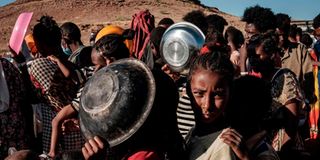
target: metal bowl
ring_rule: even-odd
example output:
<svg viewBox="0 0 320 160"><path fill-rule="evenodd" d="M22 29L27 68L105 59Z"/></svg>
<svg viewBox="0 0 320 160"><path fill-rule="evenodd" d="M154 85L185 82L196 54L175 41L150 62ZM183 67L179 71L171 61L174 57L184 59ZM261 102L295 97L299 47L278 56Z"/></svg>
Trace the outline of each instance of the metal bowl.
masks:
<svg viewBox="0 0 320 160"><path fill-rule="evenodd" d="M104 138L109 144L112 147L121 143L126 140L138 130L147 118L152 107L155 95L155 82L152 73L144 63L135 59L124 59L112 63L111 65L101 69L91 77L91 78L85 85L80 98L80 106L79 115L81 131L87 139L93 138L96 135Z"/></svg>
<svg viewBox="0 0 320 160"><path fill-rule="evenodd" d="M161 41L160 46L160 52L163 59L169 66L173 71L179 72L185 69L186 66L188 65L191 58L203 45L205 41L205 36L199 28L192 24L188 22L179 22L169 27L164 34Z"/></svg>

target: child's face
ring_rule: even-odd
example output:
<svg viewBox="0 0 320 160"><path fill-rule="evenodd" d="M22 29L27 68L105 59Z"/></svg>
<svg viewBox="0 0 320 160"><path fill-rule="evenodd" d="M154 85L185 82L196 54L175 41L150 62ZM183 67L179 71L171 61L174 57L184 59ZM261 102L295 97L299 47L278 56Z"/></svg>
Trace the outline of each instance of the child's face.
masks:
<svg viewBox="0 0 320 160"><path fill-rule="evenodd" d="M100 55L99 54L95 48L93 48L91 53L91 57L92 63L96 66L105 66L106 64L105 59Z"/></svg>
<svg viewBox="0 0 320 160"><path fill-rule="evenodd" d="M211 123L215 121L218 117L222 116L224 109L229 98L229 89L228 82L219 74L208 70L204 70L200 69L202 70L197 70L193 73L190 84L191 86L191 91L195 101L194 108L196 112L195 116L200 116L201 121L205 123Z"/></svg>

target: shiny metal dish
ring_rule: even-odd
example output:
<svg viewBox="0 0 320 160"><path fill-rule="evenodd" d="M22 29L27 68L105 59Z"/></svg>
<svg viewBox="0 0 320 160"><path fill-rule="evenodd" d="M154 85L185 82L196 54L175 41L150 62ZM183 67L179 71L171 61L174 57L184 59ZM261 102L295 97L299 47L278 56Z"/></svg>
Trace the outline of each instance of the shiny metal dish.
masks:
<svg viewBox="0 0 320 160"><path fill-rule="evenodd" d="M160 52L163 59L169 66L173 71L179 72L185 69L185 67L189 64L191 57L199 51L203 45L205 41L205 36L199 28L192 24L188 22L179 22L169 27L164 34L161 41L160 46Z"/></svg>
<svg viewBox="0 0 320 160"><path fill-rule="evenodd" d="M151 71L149 69L143 62L135 59L125 59L114 62L109 66L103 68L93 75L85 85L80 98L80 106L79 115L81 131L87 139L97 136L103 137L108 142L111 147L118 145L130 137L140 128L147 118L152 107L155 95L155 81Z"/></svg>

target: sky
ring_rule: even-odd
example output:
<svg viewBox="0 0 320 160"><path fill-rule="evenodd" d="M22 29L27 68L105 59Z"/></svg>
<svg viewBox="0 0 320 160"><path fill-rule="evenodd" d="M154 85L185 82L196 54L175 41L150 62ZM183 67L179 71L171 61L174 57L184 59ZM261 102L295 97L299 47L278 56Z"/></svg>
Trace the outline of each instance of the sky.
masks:
<svg viewBox="0 0 320 160"><path fill-rule="evenodd" d="M297 20L312 20L316 15L320 13L319 0L200 0L202 4L209 6L217 7L220 10L227 13L238 16L242 16L244 10L248 7L258 4L263 7L266 7L271 8L274 13L285 13L289 15L292 19ZM0 0L0 6L1 6L5 5L14 1L15 0Z"/></svg>
<svg viewBox="0 0 320 160"><path fill-rule="evenodd" d="M278 13L285 13L289 15L290 16L292 20L311 20L320 13L320 11L319 0L200 0L202 4L213 7L216 7L221 11L234 15L242 17L245 8L256 5L257 4L263 7L271 8L271 9L275 14Z"/></svg>
<svg viewBox="0 0 320 160"><path fill-rule="evenodd" d="M16 0L0 0L0 6L3 6L7 4L15 1Z"/></svg>

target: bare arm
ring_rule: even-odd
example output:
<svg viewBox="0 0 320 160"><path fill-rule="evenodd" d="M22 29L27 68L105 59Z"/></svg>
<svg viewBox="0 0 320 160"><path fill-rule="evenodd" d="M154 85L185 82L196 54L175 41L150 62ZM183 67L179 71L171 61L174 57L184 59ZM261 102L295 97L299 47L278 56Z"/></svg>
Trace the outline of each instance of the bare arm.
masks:
<svg viewBox="0 0 320 160"><path fill-rule="evenodd" d="M70 70L60 61L60 59L53 55L51 55L46 58L48 58L52 61L56 63L59 67L62 72L66 78L69 78L71 73L70 74Z"/></svg>
<svg viewBox="0 0 320 160"><path fill-rule="evenodd" d="M240 71L243 72L247 72L246 64L247 56L247 46L245 42L241 47L240 50L240 59L239 64L240 62L239 66L240 64Z"/></svg>
<svg viewBox="0 0 320 160"><path fill-rule="evenodd" d="M298 104L299 102L295 100L290 100L285 106L288 110L288 112L285 112L285 120L286 118L285 127L285 131L287 135L291 138L295 136L298 131L298 125L299 119L298 114Z"/></svg>
<svg viewBox="0 0 320 160"><path fill-rule="evenodd" d="M58 137L62 122L65 120L70 118L76 115L77 112L73 109L73 108L70 104L66 106L60 111L59 111L55 118L52 121L52 126L51 139L50 150L48 154L51 157L55 157L55 150L58 139Z"/></svg>

